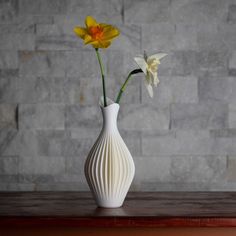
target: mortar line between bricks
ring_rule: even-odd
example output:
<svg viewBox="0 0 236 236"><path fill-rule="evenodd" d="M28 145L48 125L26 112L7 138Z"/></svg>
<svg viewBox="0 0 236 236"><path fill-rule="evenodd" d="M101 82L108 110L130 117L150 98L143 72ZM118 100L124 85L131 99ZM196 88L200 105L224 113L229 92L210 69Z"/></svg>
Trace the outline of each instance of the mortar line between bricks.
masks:
<svg viewBox="0 0 236 236"><path fill-rule="evenodd" d="M122 24L125 25L125 8L124 3L125 5L124 1L126 0L122 0L122 1L121 5L122 3L121 10Z"/></svg>

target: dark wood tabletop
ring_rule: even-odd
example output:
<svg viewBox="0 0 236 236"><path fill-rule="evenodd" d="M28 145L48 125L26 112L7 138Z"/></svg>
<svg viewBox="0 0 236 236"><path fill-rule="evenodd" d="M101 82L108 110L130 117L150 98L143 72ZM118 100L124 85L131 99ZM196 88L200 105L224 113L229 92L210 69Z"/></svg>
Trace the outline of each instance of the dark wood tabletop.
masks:
<svg viewBox="0 0 236 236"><path fill-rule="evenodd" d="M184 227L236 227L236 192L133 192L129 193L122 208L108 209L98 208L90 193L84 192L2 192L0 195L0 226L31 226L50 225L55 226L102 227Z"/></svg>

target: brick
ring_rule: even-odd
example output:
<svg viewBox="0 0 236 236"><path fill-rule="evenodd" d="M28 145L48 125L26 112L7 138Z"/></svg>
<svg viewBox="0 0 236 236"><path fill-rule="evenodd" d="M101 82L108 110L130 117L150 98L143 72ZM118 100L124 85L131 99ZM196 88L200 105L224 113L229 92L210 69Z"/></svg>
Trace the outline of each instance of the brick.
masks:
<svg viewBox="0 0 236 236"><path fill-rule="evenodd" d="M19 170L21 174L52 174L64 173L65 171L65 161L64 157L60 156L58 157L54 157L30 156L21 156L19 160Z"/></svg>
<svg viewBox="0 0 236 236"><path fill-rule="evenodd" d="M18 179L18 175L14 174L5 174L1 175L1 183L17 183L19 178Z"/></svg>
<svg viewBox="0 0 236 236"><path fill-rule="evenodd" d="M141 105L127 105L123 107L120 111L119 117L118 120L119 126L121 129L128 130L140 130L165 129L163 130L169 129L170 116L168 107L158 107L148 104L143 104Z"/></svg>
<svg viewBox="0 0 236 236"><path fill-rule="evenodd" d="M207 1L207 2L203 0L197 1L190 1L180 0L178 1L172 1L170 7L171 16L171 20L174 22L179 22L190 23L196 25L200 23L206 23L218 21L219 22L226 21L228 6L226 2L219 0L213 0Z"/></svg>
<svg viewBox="0 0 236 236"><path fill-rule="evenodd" d="M128 73L130 72L132 68L128 68L128 71L124 70L125 69L125 65L127 61L125 60L127 55L128 54L120 50L110 50L106 52L107 62L107 76L110 77L115 77L115 79L120 81L121 79L121 77L127 77ZM129 58L129 59L134 61L134 59L133 58ZM138 67L136 66L136 64L134 68Z"/></svg>
<svg viewBox="0 0 236 236"><path fill-rule="evenodd" d="M160 0L158 1L152 0L144 1L140 0L136 1L132 0L129 0L124 2L125 3L124 7L125 19L125 23L140 24L144 24L149 23L147 24L153 23L157 23L165 21L168 21L169 17L169 2L164 0Z"/></svg>
<svg viewBox="0 0 236 236"><path fill-rule="evenodd" d="M36 44L36 49L41 50L69 50L81 48L84 46L82 40L78 38L75 34L73 30L76 25L78 25L78 17L76 16L63 16L59 15L61 16L55 16L55 24L38 24L36 29L37 33Z"/></svg>
<svg viewBox="0 0 236 236"><path fill-rule="evenodd" d="M19 70L17 69L0 69L0 78L9 78L18 77L19 75Z"/></svg>
<svg viewBox="0 0 236 236"><path fill-rule="evenodd" d="M35 36L32 34L23 34L17 33L13 34L13 33L11 34L3 34L0 39L0 50L34 50L35 46Z"/></svg>
<svg viewBox="0 0 236 236"><path fill-rule="evenodd" d="M235 189L236 185L235 187L235 183L227 181L220 181L222 182L211 184L209 187L209 191L232 191L232 189Z"/></svg>
<svg viewBox="0 0 236 236"><path fill-rule="evenodd" d="M18 100L22 103L28 103L29 101L32 103L60 103L67 102L66 97L67 97L66 93L67 93L65 89L64 88L66 82L65 78L59 77L40 77L28 76L26 77L20 77L19 79L18 92Z"/></svg>
<svg viewBox="0 0 236 236"><path fill-rule="evenodd" d="M102 130L102 126L95 128L92 127L92 128L80 126L81 127L75 128L70 130L71 138L74 139L86 138L95 140L99 135L100 131Z"/></svg>
<svg viewBox="0 0 236 236"><path fill-rule="evenodd" d="M97 128L101 127L102 121L102 117L101 110L100 112L98 106L88 106L84 107L76 105L67 105L66 108L65 118L66 117L65 127L71 129L82 127Z"/></svg>
<svg viewBox="0 0 236 236"><path fill-rule="evenodd" d="M72 182L74 183L55 183L51 184L49 183L41 184L37 184L35 189L38 191L89 191L88 185L81 181L77 182L79 183Z"/></svg>
<svg viewBox="0 0 236 236"><path fill-rule="evenodd" d="M36 174L37 170L38 169L34 168L35 169L31 171L29 169L29 173L21 173L17 176L19 176L19 183L26 184L32 183L37 184L54 183L55 181L55 175L49 174L48 173L42 174ZM32 164L36 163L36 161L32 160L34 161L31 161ZM22 163L22 165L22 170L24 167ZM34 175L33 171L36 173ZM43 159L44 157L40 158Z"/></svg>
<svg viewBox="0 0 236 236"><path fill-rule="evenodd" d="M166 75L171 76L169 75L178 76L183 76L196 75L197 73L198 68L196 66L196 52L191 50L181 50L179 51L174 51L169 53L166 57L162 59L161 64L159 67L159 75Z"/></svg>
<svg viewBox="0 0 236 236"><path fill-rule="evenodd" d="M143 155L219 155L217 156L235 155L236 151L235 144L235 137L213 137L206 131L182 130L176 132L176 136L172 137L168 136L163 136L147 135L143 135L142 140L142 145Z"/></svg>
<svg viewBox="0 0 236 236"><path fill-rule="evenodd" d="M230 52L234 50L235 50L236 44L235 40L234 39L236 35L236 25L234 24L226 24L222 23L218 25L218 36L216 36L222 39L227 47L228 51Z"/></svg>
<svg viewBox="0 0 236 236"><path fill-rule="evenodd" d="M146 157L134 156L133 158L135 165L136 172L134 182L134 184L148 182L156 181L157 182L168 181L170 180L171 162L171 158L167 156L163 157L157 156L151 157L153 156Z"/></svg>
<svg viewBox="0 0 236 236"><path fill-rule="evenodd" d="M210 130L210 134L212 137L223 138L235 138L236 136L236 129L232 128L234 129L216 129Z"/></svg>
<svg viewBox="0 0 236 236"><path fill-rule="evenodd" d="M166 191L170 192L179 191L208 191L211 189L212 183L201 183L203 182L197 183L186 183L160 182L153 181L147 180L149 181L144 181L140 184L136 185L137 186L131 185L132 192L133 191L140 189L143 191Z"/></svg>
<svg viewBox="0 0 236 236"><path fill-rule="evenodd" d="M232 24L236 23L236 5L234 4L230 4L232 5L229 5L228 11L228 15L227 20L230 24Z"/></svg>
<svg viewBox="0 0 236 236"><path fill-rule="evenodd" d="M140 53L141 47L141 27L136 25L117 25L116 27L120 30L120 34L118 38L113 41L111 46L109 47L113 50L122 50L126 52L132 52L135 56L135 53Z"/></svg>
<svg viewBox="0 0 236 236"><path fill-rule="evenodd" d="M2 23L7 23L12 21L16 15L17 13L17 0L10 0L6 1L1 1L0 6L0 19Z"/></svg>
<svg viewBox="0 0 236 236"><path fill-rule="evenodd" d="M120 134L124 141L130 152L133 157L136 156L140 156L142 151L141 148L141 132L137 131L134 131L120 130ZM119 127L119 124L118 125Z"/></svg>
<svg viewBox="0 0 236 236"><path fill-rule="evenodd" d="M70 139L70 133L66 132L63 130L38 130L37 135L38 154L41 156L63 156L64 150L65 149L64 146L67 141L67 139Z"/></svg>
<svg viewBox="0 0 236 236"><path fill-rule="evenodd" d="M171 105L171 128L176 129L206 129L227 128L228 126L228 108L227 106L223 104L213 103L207 103L203 104L175 104Z"/></svg>
<svg viewBox="0 0 236 236"><path fill-rule="evenodd" d="M35 32L35 24L33 19L31 18L33 17L17 17L10 23L12 24L1 24L0 27L0 31L5 34L11 34L18 33L16 34L25 33L29 33L34 34ZM14 35L11 36L14 37Z"/></svg>
<svg viewBox="0 0 236 236"><path fill-rule="evenodd" d="M63 0L51 0L50 2L42 0L38 0L33 3L29 0L20 0L19 3L19 13L22 14L36 14L45 15L58 14L65 13L66 11L67 1Z"/></svg>
<svg viewBox="0 0 236 236"><path fill-rule="evenodd" d="M159 76L160 83L159 84L156 89L155 87L154 90L154 95L153 99L151 99L144 84L144 81L142 81L142 101L143 103L162 104L183 103L197 103L198 101L198 81L197 77L191 76L181 77L183 76ZM144 75L142 79L140 80L144 80Z"/></svg>
<svg viewBox="0 0 236 236"><path fill-rule="evenodd" d="M229 104L229 113L228 117L229 121L229 128L236 128L236 105L234 104Z"/></svg>
<svg viewBox="0 0 236 236"><path fill-rule="evenodd" d="M79 51L67 52L66 55L66 64L67 76L70 77L83 77L87 78L96 77L100 77L100 71L96 56L94 51L88 51L90 50L86 51ZM103 54L104 53L101 53L102 61L103 59L103 64L106 65L106 59Z"/></svg>
<svg viewBox="0 0 236 236"><path fill-rule="evenodd" d="M34 23L37 24L52 24L54 21L54 17L52 16L47 15L46 17L44 14L43 18L41 15L34 15L33 18Z"/></svg>
<svg viewBox="0 0 236 236"><path fill-rule="evenodd" d="M233 51L230 57L229 62L229 74L233 76L235 76L236 74L236 51Z"/></svg>
<svg viewBox="0 0 236 236"><path fill-rule="evenodd" d="M17 128L17 119L16 121L17 114L17 110L16 105L12 104L0 104L0 129L5 128Z"/></svg>
<svg viewBox="0 0 236 236"><path fill-rule="evenodd" d="M42 132L42 130L38 135L38 139L39 153L40 155L49 156L65 156L70 155L68 154L74 151L71 149L73 145L69 145L71 144L71 139L70 135L66 132L60 131L61 132L57 131L53 130L55 131L46 131ZM82 145L81 143L81 147L83 147ZM77 152L76 155L78 155ZM81 154L80 152L79 155Z"/></svg>
<svg viewBox="0 0 236 236"><path fill-rule="evenodd" d="M174 156L167 156L135 157L136 174L135 181L138 182L146 182L146 183L155 181L158 183L162 182L169 183L167 182L178 183L198 183L196 182L209 183L219 181L224 177L226 170L226 156L180 156L182 155L177 156L173 155Z"/></svg>
<svg viewBox="0 0 236 236"><path fill-rule="evenodd" d="M12 183L0 183L0 191L14 191L12 192L17 191L31 191L35 190L35 184L28 184Z"/></svg>
<svg viewBox="0 0 236 236"><path fill-rule="evenodd" d="M81 42L77 41L79 40L73 36L40 36L42 37L37 37L36 42L36 50L71 50L81 48Z"/></svg>
<svg viewBox="0 0 236 236"><path fill-rule="evenodd" d="M189 130L184 131L177 131L176 135L170 135L160 136L154 133L152 134L142 134L142 146L143 156L148 156L169 155L226 155L231 152L231 153L235 153L235 148L232 147L227 139L223 138L217 139L211 138L209 132L205 131Z"/></svg>
<svg viewBox="0 0 236 236"><path fill-rule="evenodd" d="M227 51L223 51L217 50L219 51L214 51L208 50L210 51L204 50L206 51L201 51L196 54L196 62L198 66L200 72L205 72L209 73L213 76L226 75L227 73L227 63L228 53Z"/></svg>
<svg viewBox="0 0 236 236"><path fill-rule="evenodd" d="M227 161L225 156L178 156L172 158L171 166L171 170L170 170L173 181L180 182L201 182L205 183L210 182L215 182L219 181L223 179L226 171L226 165Z"/></svg>
<svg viewBox="0 0 236 236"><path fill-rule="evenodd" d="M19 125L20 129L56 129L63 130L64 128L64 105L58 104L21 104L19 108Z"/></svg>
<svg viewBox="0 0 236 236"><path fill-rule="evenodd" d="M206 102L209 101L216 101L226 103L234 103L234 102L236 98L235 94L236 88L236 82L234 77L210 77L206 78L200 78L199 81L199 95L200 101Z"/></svg>
<svg viewBox="0 0 236 236"><path fill-rule="evenodd" d="M11 175L18 174L18 166L19 162L18 161L19 157L15 156L2 156L4 157L0 157L0 174L3 175L3 174L6 175Z"/></svg>
<svg viewBox="0 0 236 236"><path fill-rule="evenodd" d="M48 76L61 77L65 76L66 72L65 52L52 52L38 51L34 52L26 51L22 51L19 56L20 70L20 75L23 76Z"/></svg>
<svg viewBox="0 0 236 236"><path fill-rule="evenodd" d="M36 32L38 36L58 36L56 37L67 34L65 32L66 29L57 23L58 24L38 24L36 27ZM73 27L71 30L72 32L69 31L69 33L73 34ZM67 32L68 34L68 31Z"/></svg>
<svg viewBox="0 0 236 236"><path fill-rule="evenodd" d="M83 167L83 164L82 167L81 165L76 173L71 173L68 171L64 174L54 176L55 182L56 183L66 183L70 184L73 183L77 184L77 188L78 187L86 186L87 189L87 182L85 178ZM70 157L67 159L70 160Z"/></svg>
<svg viewBox="0 0 236 236"><path fill-rule="evenodd" d="M81 41L80 40L75 34L73 30L75 26L80 25L82 26L84 23L84 19L80 20L79 21L78 15L56 15L54 16L53 17L53 25L52 22L49 22L49 24L37 24L36 28L36 32L38 36L61 36L65 35L69 36L73 36L75 40Z"/></svg>
<svg viewBox="0 0 236 236"><path fill-rule="evenodd" d="M1 130L0 135L0 155L5 156L16 156L21 155L32 156L32 155L36 156L38 151L37 142L37 137L35 131L31 130L23 131L18 131L18 132L15 130L9 129L7 130Z"/></svg>
<svg viewBox="0 0 236 236"><path fill-rule="evenodd" d="M173 45L175 40L174 38L175 36L176 31L175 29L175 25L170 23L160 23L157 25L142 25L142 50L146 50L149 53L153 54L159 52L165 52L167 53L172 50L176 50L175 47L177 45Z"/></svg>
<svg viewBox="0 0 236 236"><path fill-rule="evenodd" d="M227 158L227 170L226 177L229 182L234 182L236 178L236 158L234 156L230 156L228 157Z"/></svg>
<svg viewBox="0 0 236 236"><path fill-rule="evenodd" d="M79 81L75 76L68 79L65 85L65 89L66 93L65 96L65 100L71 104L90 105L98 107L99 100L102 95L102 82L99 76L95 78L82 77ZM124 104L131 104L140 103L140 78L139 81L131 81L127 88L127 91L124 93L120 103L122 107ZM126 78L119 77L121 78L114 78L106 77L106 87L107 97L111 98L114 102L118 94L118 92Z"/></svg>
<svg viewBox="0 0 236 236"><path fill-rule="evenodd" d="M141 79L136 76L128 85L120 100L120 106L122 107L127 104L140 104L141 102ZM113 97L114 100L114 102L118 95L118 93L125 80L125 78L121 78L123 79L122 83L120 83L117 85L116 86L117 80L116 82L111 89L110 95L111 93L113 94L109 97Z"/></svg>
<svg viewBox="0 0 236 236"><path fill-rule="evenodd" d="M210 22L206 23L202 23L195 26L191 26L192 33L194 30L197 34L197 44L198 50L205 51L203 50L210 51L227 51L227 44L226 44L224 39L220 35L220 33L218 29L218 25L217 22Z"/></svg>
<svg viewBox="0 0 236 236"><path fill-rule="evenodd" d="M76 178L78 178L76 182L80 180L78 179L83 179L85 183L86 182L84 174L84 167L85 161L87 156L86 155L84 156L67 156L66 161L66 172L70 174L67 175L63 177L69 182L71 182L73 177L72 175L77 175Z"/></svg>
<svg viewBox="0 0 236 236"><path fill-rule="evenodd" d="M16 51L0 51L0 69L17 69L18 67L18 56Z"/></svg>
<svg viewBox="0 0 236 236"><path fill-rule="evenodd" d="M191 25L183 24L177 24L176 27L176 33L173 38L173 41L171 45L174 46L173 49L174 50L187 50L185 49L192 50L199 50L199 46L197 41L198 39L198 30L196 30L196 27L192 27ZM211 28L213 28L212 25Z"/></svg>
<svg viewBox="0 0 236 236"><path fill-rule="evenodd" d="M18 78L9 76L2 75L2 77L0 74L0 102L3 103L15 103L19 102L18 97Z"/></svg>
<svg viewBox="0 0 236 236"><path fill-rule="evenodd" d="M142 25L142 50L146 50L153 53L161 51L168 53L174 50L198 50L197 36L197 32L196 28L190 25L184 24L179 24L175 25L169 22L161 23L157 25Z"/></svg>
<svg viewBox="0 0 236 236"><path fill-rule="evenodd" d="M70 77L72 78L67 78L66 82L64 85L64 90L66 91L65 98L70 104L79 104L83 105L86 104L86 105L91 103L96 104L98 96L97 96L99 92L96 86L96 84L98 81L98 79L84 78L80 78L80 81L79 79L75 77ZM90 84L91 86L88 85Z"/></svg>
<svg viewBox="0 0 236 236"><path fill-rule="evenodd" d="M69 15L76 15L78 20L78 25L82 25L86 16L89 15L93 16L98 22L109 22L113 24L123 23L122 22L122 0L112 0L108 1L104 0L90 0L88 5L88 3L87 2L74 0L70 0L69 2L68 0L67 13Z"/></svg>

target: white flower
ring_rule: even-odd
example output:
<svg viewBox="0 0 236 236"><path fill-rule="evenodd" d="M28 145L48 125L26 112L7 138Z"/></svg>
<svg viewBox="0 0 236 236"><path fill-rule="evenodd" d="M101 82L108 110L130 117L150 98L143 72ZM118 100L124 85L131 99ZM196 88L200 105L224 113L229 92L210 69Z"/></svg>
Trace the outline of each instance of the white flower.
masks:
<svg viewBox="0 0 236 236"><path fill-rule="evenodd" d="M153 97L153 90L152 86L154 85L155 87L158 85L159 81L157 74L158 68L159 63L160 65L160 59L161 59L167 55L168 54L162 53L160 53L152 55L148 57L147 56L145 52L144 51L144 56L140 56L134 57L134 59L145 75L145 85L147 89L150 96Z"/></svg>

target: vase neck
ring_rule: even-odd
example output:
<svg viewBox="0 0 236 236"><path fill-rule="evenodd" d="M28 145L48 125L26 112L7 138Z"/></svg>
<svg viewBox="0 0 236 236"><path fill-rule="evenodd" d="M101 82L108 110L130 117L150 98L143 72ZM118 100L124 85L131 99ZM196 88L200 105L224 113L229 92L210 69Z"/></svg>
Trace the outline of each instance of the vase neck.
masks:
<svg viewBox="0 0 236 236"><path fill-rule="evenodd" d="M118 131L117 126L117 118L119 110L119 104L115 103L112 104L105 107L101 107L103 118L103 129L109 132L111 132Z"/></svg>

